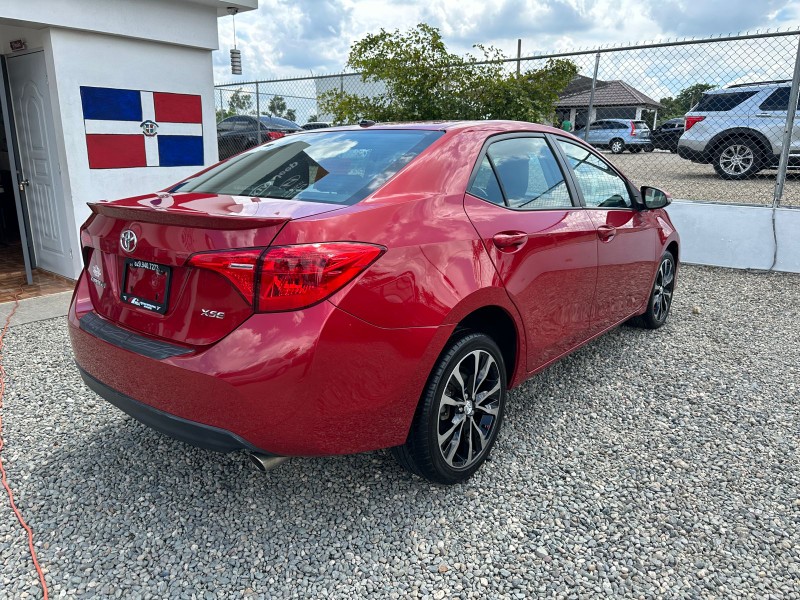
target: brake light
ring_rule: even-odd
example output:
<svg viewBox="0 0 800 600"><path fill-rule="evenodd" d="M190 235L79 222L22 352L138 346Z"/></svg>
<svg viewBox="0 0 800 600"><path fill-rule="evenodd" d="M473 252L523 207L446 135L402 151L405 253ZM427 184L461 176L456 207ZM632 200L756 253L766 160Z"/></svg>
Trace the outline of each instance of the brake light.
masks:
<svg viewBox="0 0 800 600"><path fill-rule="evenodd" d="M187 265L213 271L227 278L259 312L270 312L296 310L318 303L333 294L355 278L385 251L383 247L370 244L351 242L333 242L327 243L294 245L271 248L266 251L262 248L200 253L191 256ZM255 302L256 286L258 281L258 303Z"/></svg>
<svg viewBox="0 0 800 600"><path fill-rule="evenodd" d="M273 141L274 140L279 139L285 136L285 133L277 131L271 131L267 132L267 137L269 141Z"/></svg>
<svg viewBox="0 0 800 600"><path fill-rule="evenodd" d="M259 273L258 311L263 312L284 311L300 309L320 302L349 283L384 252L385 248L370 244L346 242L333 242L329 243L308 244L278 247L268 250L263 258Z"/></svg>
<svg viewBox="0 0 800 600"><path fill-rule="evenodd" d="M685 116L685 126L684 131L688 131L691 127L705 119L705 116Z"/></svg>
<svg viewBox="0 0 800 600"><path fill-rule="evenodd" d="M257 264L259 256L264 252L263 248L201 253L191 256L188 263L190 266L202 268L216 272L227 278L240 292L248 303L253 304Z"/></svg>
<svg viewBox="0 0 800 600"><path fill-rule="evenodd" d="M636 129L635 122L631 121L631 130L630 135L633 137L637 136L636 135Z"/></svg>

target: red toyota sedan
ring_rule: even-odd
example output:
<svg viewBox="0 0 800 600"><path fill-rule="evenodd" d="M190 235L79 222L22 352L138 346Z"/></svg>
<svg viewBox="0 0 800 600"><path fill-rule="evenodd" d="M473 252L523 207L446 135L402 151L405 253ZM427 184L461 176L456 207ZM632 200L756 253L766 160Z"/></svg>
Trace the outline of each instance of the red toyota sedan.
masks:
<svg viewBox="0 0 800 600"><path fill-rule="evenodd" d="M229 159L156 194L90 205L92 214L81 230L84 264L69 312L71 340L79 370L90 388L143 423L184 442L219 451L244 450L262 470L289 456L321 456L389 448L402 466L434 482L449 484L466 480L485 461L500 430L508 390L623 321L654 329L664 324L670 311L679 253L679 237L664 209L670 197L655 188L636 189L613 165L583 142L561 130L520 122L486 121L331 128L288 136Z"/></svg>

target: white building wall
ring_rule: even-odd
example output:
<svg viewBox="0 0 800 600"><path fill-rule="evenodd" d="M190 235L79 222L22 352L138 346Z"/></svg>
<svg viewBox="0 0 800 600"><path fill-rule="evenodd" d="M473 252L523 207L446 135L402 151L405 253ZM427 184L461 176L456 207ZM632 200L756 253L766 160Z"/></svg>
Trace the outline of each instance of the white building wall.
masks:
<svg viewBox="0 0 800 600"><path fill-rule="evenodd" d="M81 86L108 87L201 95L202 101L204 145L204 161L206 165L217 162L217 152L211 53L205 50L63 29L50 29L48 63L52 59L55 98L53 102L57 134L63 141L59 157L68 208L73 212L73 232L77 230L90 213L86 203L104 199L115 199L148 193L162 189L201 169L201 167L150 167L115 169L89 169L80 91ZM74 252L76 275L80 269L80 252ZM76 238L72 248L78 248Z"/></svg>
<svg viewBox="0 0 800 600"><path fill-rule="evenodd" d="M128 37L136 37L174 44L217 49L217 8L211 3L203 3L183 0L3 0L0 4L0 17L22 23L33 23L38 27L56 27L104 33ZM7 46L2 51L8 51Z"/></svg>

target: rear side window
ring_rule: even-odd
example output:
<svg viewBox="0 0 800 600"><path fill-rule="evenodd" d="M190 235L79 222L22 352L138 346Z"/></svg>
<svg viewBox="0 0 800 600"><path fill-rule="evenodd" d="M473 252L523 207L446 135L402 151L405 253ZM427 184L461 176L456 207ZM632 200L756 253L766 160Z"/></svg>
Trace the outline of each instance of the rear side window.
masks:
<svg viewBox="0 0 800 600"><path fill-rule="evenodd" d="M689 112L718 112L731 110L756 94L756 90L746 92L737 92L710 94L704 94L699 103Z"/></svg>
<svg viewBox="0 0 800 600"><path fill-rule="evenodd" d="M488 149L487 156L496 173L507 204L511 208L528 210L543 209L571 208L573 204L562 173L554 155L544 138L522 137L495 142Z"/></svg>
<svg viewBox="0 0 800 600"><path fill-rule="evenodd" d="M788 87L784 87L776 90L759 106L760 110L771 111L787 111L788 107L791 89ZM800 108L800 97L798 100L798 108Z"/></svg>
<svg viewBox="0 0 800 600"><path fill-rule="evenodd" d="M468 191L470 194L501 206L505 204L502 192L488 157L484 156L474 180Z"/></svg>
<svg viewBox="0 0 800 600"><path fill-rule="evenodd" d="M617 121L611 121L613 122L609 122L609 129L613 129L617 130L622 129L627 129L628 126L624 123Z"/></svg>
<svg viewBox="0 0 800 600"><path fill-rule="evenodd" d="M172 191L194 192L320 202L347 205L354 204L376 190L445 132L439 131L409 130L357 130L290 135L235 157L208 171L175 187Z"/></svg>

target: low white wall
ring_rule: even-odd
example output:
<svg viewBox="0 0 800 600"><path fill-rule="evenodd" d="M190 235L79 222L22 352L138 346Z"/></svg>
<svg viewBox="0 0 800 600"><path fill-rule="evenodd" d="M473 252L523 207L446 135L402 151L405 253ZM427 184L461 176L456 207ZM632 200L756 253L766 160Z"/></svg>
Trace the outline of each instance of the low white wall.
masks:
<svg viewBox="0 0 800 600"><path fill-rule="evenodd" d="M681 261L687 263L745 269L769 269L772 264L776 246L772 226L773 210L767 207L695 202L676 200L667 209L669 214L681 237ZM800 209L780 208L775 211L775 230L777 238L777 259L774 269L779 271L800 272Z"/></svg>
<svg viewBox="0 0 800 600"><path fill-rule="evenodd" d="M202 168L198 166L180 167L150 167L115 169L90 169L89 164L80 91L81 86L105 87L201 95L204 147L204 161L207 166L217 161L217 151L211 51L146 41L60 29L50 29L48 60L52 62L52 70L55 87L54 109L57 135L64 140L59 152L65 195L74 220L73 259L76 276L80 271L80 253L78 249L77 230L90 213L85 203L105 199L115 199L153 192L178 181Z"/></svg>

